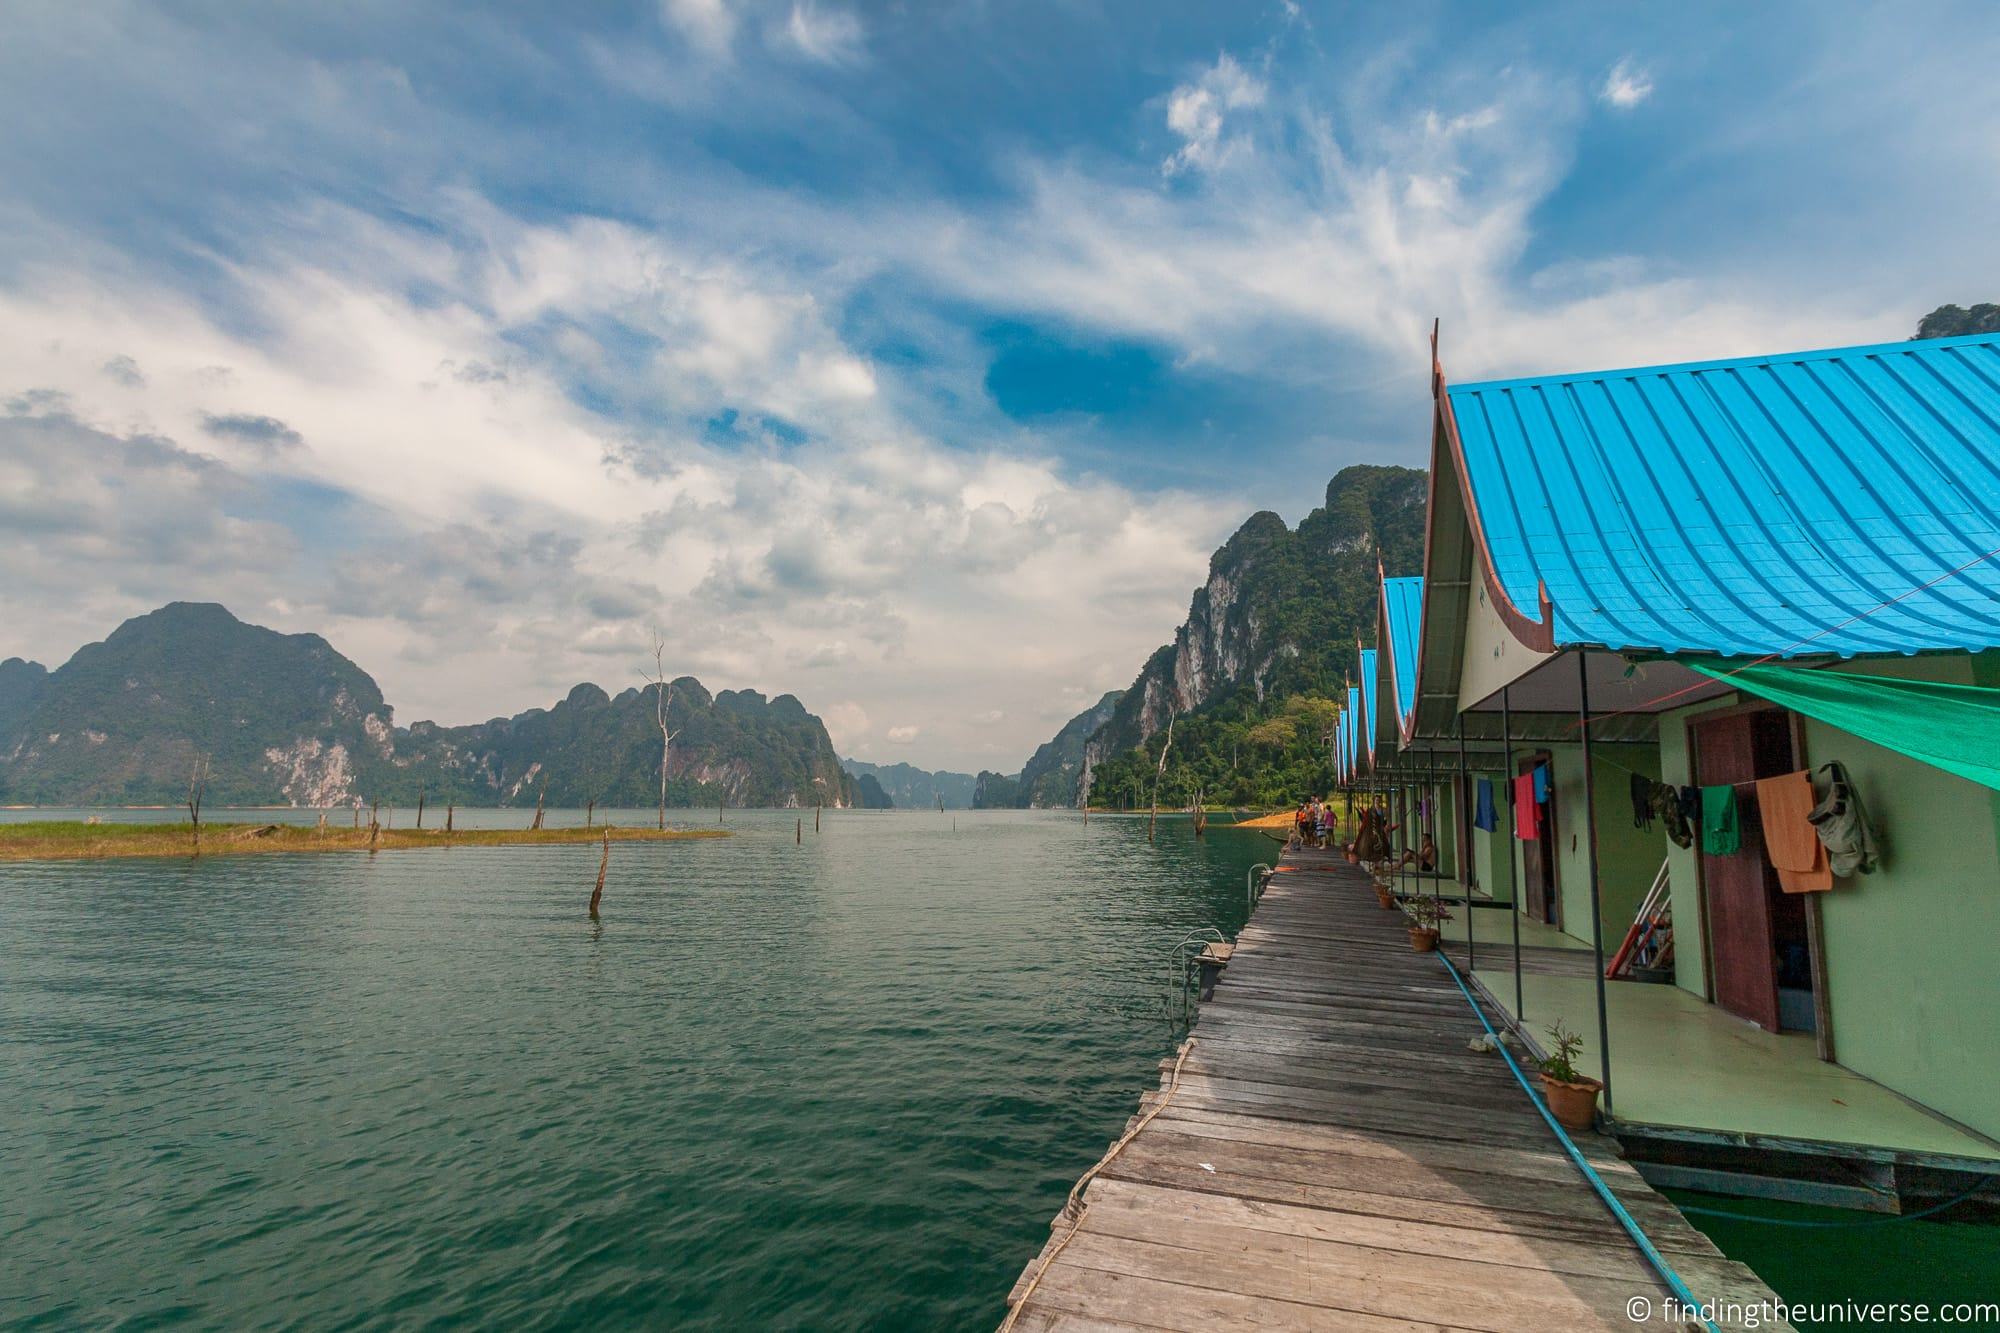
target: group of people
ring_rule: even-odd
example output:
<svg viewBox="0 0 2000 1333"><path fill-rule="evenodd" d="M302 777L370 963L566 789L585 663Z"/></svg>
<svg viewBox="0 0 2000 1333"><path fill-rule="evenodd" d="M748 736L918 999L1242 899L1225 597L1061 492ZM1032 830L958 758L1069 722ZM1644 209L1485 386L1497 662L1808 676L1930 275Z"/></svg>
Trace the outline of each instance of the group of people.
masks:
<svg viewBox="0 0 2000 1333"><path fill-rule="evenodd" d="M1388 810L1379 804L1362 808L1355 815L1355 834L1340 847L1350 860L1366 863L1393 861L1398 869L1435 870L1437 862L1437 851L1433 835L1427 827L1422 831L1419 845L1412 847L1406 846L1398 859L1394 851L1395 835L1402 825L1390 821ZM1333 805L1315 794L1297 808L1294 815L1294 832L1288 846L1326 848L1338 825Z"/></svg>

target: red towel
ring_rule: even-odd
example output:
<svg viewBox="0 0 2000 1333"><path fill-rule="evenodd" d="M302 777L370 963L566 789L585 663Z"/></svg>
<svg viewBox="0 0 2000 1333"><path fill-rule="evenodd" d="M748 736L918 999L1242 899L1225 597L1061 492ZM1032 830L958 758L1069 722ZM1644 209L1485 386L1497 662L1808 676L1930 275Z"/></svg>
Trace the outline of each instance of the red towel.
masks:
<svg viewBox="0 0 2000 1333"><path fill-rule="evenodd" d="M1522 840L1537 840L1541 819L1540 807L1535 798L1534 777L1532 773L1519 776L1513 780L1514 810L1517 837Z"/></svg>

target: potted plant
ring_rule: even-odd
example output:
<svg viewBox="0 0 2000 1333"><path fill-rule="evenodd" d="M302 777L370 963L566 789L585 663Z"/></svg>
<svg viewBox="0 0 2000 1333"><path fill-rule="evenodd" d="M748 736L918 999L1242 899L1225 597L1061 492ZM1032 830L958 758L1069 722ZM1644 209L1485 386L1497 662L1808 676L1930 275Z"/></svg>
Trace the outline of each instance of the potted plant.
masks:
<svg viewBox="0 0 2000 1333"><path fill-rule="evenodd" d="M1389 874L1375 870L1371 875L1371 881L1380 906L1385 909L1390 909L1396 906L1393 891L1393 882Z"/></svg>
<svg viewBox="0 0 2000 1333"><path fill-rule="evenodd" d="M1411 922L1409 932L1412 948L1419 952L1432 952L1437 949L1440 937L1439 924L1452 919L1449 909L1440 900L1420 897L1407 902L1404 909Z"/></svg>
<svg viewBox="0 0 2000 1333"><path fill-rule="evenodd" d="M1579 1074L1574 1064L1583 1044L1579 1034L1567 1028L1559 1020L1547 1030L1551 1044L1549 1053L1538 1062L1538 1070L1549 1109L1559 1123L1568 1129L1587 1130L1593 1128L1597 1095L1602 1087L1601 1081Z"/></svg>

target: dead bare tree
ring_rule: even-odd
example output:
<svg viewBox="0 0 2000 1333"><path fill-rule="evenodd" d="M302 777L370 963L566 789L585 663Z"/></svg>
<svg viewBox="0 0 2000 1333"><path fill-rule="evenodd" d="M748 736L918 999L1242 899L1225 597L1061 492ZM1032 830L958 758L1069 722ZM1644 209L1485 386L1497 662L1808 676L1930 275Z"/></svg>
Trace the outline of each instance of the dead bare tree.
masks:
<svg viewBox="0 0 2000 1333"><path fill-rule="evenodd" d="M664 828L671 742L678 732L669 729L669 716L673 699L673 682L666 676L664 668L664 640L656 630L652 637L654 670L645 677L654 686L656 709L656 722L662 737L662 756L661 760L657 828L663 832Z"/></svg>
<svg viewBox="0 0 2000 1333"><path fill-rule="evenodd" d="M193 855L197 857L201 854L200 836L201 832L200 813L210 775L210 757L204 752L196 750L192 759L189 780L184 804L190 815L192 833Z"/></svg>
<svg viewBox="0 0 2000 1333"><path fill-rule="evenodd" d="M448 804L447 819L444 832L449 835L454 831L455 802Z"/></svg>
<svg viewBox="0 0 2000 1333"><path fill-rule="evenodd" d="M537 805L531 829L537 831L542 830L544 826L544 818L546 790L549 781L545 770L538 790Z"/></svg>
<svg viewBox="0 0 2000 1333"><path fill-rule="evenodd" d="M598 918L600 905L605 885L608 868L609 845L611 828L608 823L603 832L601 859L594 890L589 903L589 916L594 920Z"/></svg>
<svg viewBox="0 0 2000 1333"><path fill-rule="evenodd" d="M1171 714L1161 754L1158 763L1151 796L1151 806L1149 815L1148 838L1150 844L1154 839L1157 816L1159 787L1171 746L1174 725L1177 720L1177 713Z"/></svg>

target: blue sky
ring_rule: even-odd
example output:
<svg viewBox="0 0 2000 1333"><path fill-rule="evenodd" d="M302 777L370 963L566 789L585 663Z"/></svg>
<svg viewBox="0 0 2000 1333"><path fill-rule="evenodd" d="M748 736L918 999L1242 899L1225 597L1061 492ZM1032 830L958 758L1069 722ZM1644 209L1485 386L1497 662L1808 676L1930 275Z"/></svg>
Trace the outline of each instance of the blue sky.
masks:
<svg viewBox="0 0 2000 1333"><path fill-rule="evenodd" d="M1130 675L1179 620L1212 548L1258 507L1299 519L1346 463L1424 461L1426 330L1441 317L1447 367L1457 379L1897 338L1935 304L1994 299L2000 13L1988 4L1691 6L892 4L663 0L617 6L354 4L320 14L223 4L31 5L9 11L0 62L0 565L10 610L0 650L57 661L125 616L173 597L214 597L262 624L321 631L378 677L401 717L464 721L552 701L579 679L629 684L653 627L707 684L797 692L849 754L1010 771L1068 715Z"/></svg>

